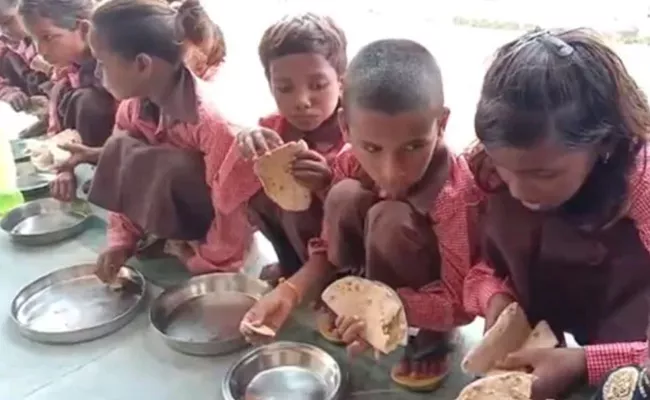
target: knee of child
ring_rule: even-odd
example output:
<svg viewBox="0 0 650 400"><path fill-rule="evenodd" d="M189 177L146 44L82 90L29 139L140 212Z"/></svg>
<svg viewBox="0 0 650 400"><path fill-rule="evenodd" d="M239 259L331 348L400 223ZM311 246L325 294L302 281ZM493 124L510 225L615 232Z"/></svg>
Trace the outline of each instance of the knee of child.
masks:
<svg viewBox="0 0 650 400"><path fill-rule="evenodd" d="M77 88L78 105L77 106L80 112L97 114L96 113L106 114L108 110L112 110L115 106L115 101L111 95L106 92L104 93L96 88L92 87Z"/></svg>
<svg viewBox="0 0 650 400"><path fill-rule="evenodd" d="M366 225L368 234L375 232L381 232L385 233L380 237L387 237L392 236L384 234L387 232L397 232L403 230L402 228L411 220L414 211L409 204L401 201L387 200L383 200L373 205L369 210L367 214Z"/></svg>
<svg viewBox="0 0 650 400"><path fill-rule="evenodd" d="M326 217L341 216L347 215L352 216L356 216L360 214L361 208L363 208L366 201L373 193L363 187L359 181L352 179L344 179L333 186L328 193L324 203L324 212ZM363 215L366 212L361 212Z"/></svg>

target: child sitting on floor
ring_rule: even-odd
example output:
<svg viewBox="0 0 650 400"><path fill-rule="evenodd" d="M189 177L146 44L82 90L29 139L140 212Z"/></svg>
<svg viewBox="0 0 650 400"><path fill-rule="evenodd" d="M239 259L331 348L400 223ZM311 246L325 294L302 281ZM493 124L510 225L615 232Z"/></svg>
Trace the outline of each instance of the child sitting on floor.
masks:
<svg viewBox="0 0 650 400"><path fill-rule="evenodd" d="M30 107L30 98L36 96L47 97L51 88L51 81L52 67L39 56L33 41L28 35L18 14L18 0L0 0L0 29L1 33L0 40L0 101L8 102L17 112Z"/></svg>
<svg viewBox="0 0 650 400"><path fill-rule="evenodd" d="M93 53L100 63L105 86L121 103L117 115L116 128L127 133L110 140L102 151L89 197L91 201L111 211L109 222L109 247L98 258L98 277L110 283L120 268L135 251L136 242L146 234L152 234L160 238L177 240L170 250L193 273L239 270L252 240L252 231L247 218L246 202L260 187L250 164L239 159L232 126L220 116L210 96L209 84L196 78L183 63L182 37L177 29L179 16L169 4L156 0L115 0L101 4L92 15L89 39ZM213 206L209 211L205 199ZM204 170L197 173L198 165Z"/></svg>
<svg viewBox="0 0 650 400"><path fill-rule="evenodd" d="M420 44L407 40L389 39L374 42L362 48L349 65L344 81L342 106L338 122L351 147L338 156L333 167L333 185L324 201L323 236L310 242L310 259L296 274L260 300L243 319L255 326L263 323L277 330L308 291L322 288L336 274L361 274L370 279L381 281L396 290L404 305L409 326L420 328L418 334L411 337L403 359L390 373L394 381L414 390L430 390L436 388L449 371L449 356L455 328L471 321L462 306L463 281L471 263L467 205L475 193L472 176L465 161L450 154L442 141L450 110L445 106L441 73L433 56ZM338 320L333 333L351 346L350 350L364 346L358 338L363 326L355 321ZM256 336L242 323L243 333L253 340Z"/></svg>
<svg viewBox="0 0 650 400"><path fill-rule="evenodd" d="M49 104L50 113L49 122L49 134L55 134L67 129L78 130L83 145L89 147L101 147L112 133L117 105L116 101L102 85L95 73L97 62L92 56L86 39L89 26L88 20L95 4L94 0L21 0L18 9L19 14L28 33L36 44L39 54L55 68L54 85L51 92ZM51 185L52 196L67 201L74 199L77 185L72 167L67 165L59 170L56 180Z"/></svg>
<svg viewBox="0 0 650 400"><path fill-rule="evenodd" d="M484 264L470 270L465 285L466 308L473 314L485 316L488 329L508 304L515 300L522 306L532 325L544 319L562 340L565 332L571 333L582 348L535 349L512 354L500 368L530 368L537 378L533 384L533 399L558 398L574 385L584 381L598 383L605 373L619 366L646 360L645 344L650 282L650 186L647 139L650 128L650 110L645 97L616 54L593 33L583 29L553 32L538 30L524 35L500 48L485 77L475 119L476 133L482 145L470 159L478 183L488 193L481 217Z"/></svg>
<svg viewBox="0 0 650 400"><path fill-rule="evenodd" d="M260 278L275 284L280 277L289 277L307 261L307 244L310 239L319 235L323 216L322 200L331 182L332 174L329 165L345 144L335 115L339 104L341 79L347 65L346 40L344 33L331 18L310 13L285 17L267 28L259 44L259 56L277 106L278 112L260 119L259 125L270 129L268 137L243 133L237 138L243 153L249 157L260 156L285 142L304 140L310 148L297 155L292 167L292 173L296 180L314 193L310 208L301 212L285 211L276 204L261 190L250 200L249 207L252 221L271 242L278 256L279 264L265 267Z"/></svg>

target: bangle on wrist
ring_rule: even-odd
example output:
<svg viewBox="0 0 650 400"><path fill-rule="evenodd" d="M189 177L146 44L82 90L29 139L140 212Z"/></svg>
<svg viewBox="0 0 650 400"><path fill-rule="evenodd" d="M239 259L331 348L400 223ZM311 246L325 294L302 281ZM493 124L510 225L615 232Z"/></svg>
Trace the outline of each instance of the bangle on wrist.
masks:
<svg viewBox="0 0 650 400"><path fill-rule="evenodd" d="M280 285L283 285L289 288L293 293L295 298L295 303L299 305L302 301L302 296L300 292L296 286L291 282L285 279L286 278L281 278L280 281Z"/></svg>

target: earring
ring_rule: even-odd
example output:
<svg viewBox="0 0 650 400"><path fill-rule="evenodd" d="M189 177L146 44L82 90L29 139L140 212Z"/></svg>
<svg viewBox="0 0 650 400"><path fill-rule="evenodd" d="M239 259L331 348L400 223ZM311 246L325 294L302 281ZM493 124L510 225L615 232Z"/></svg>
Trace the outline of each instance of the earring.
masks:
<svg viewBox="0 0 650 400"><path fill-rule="evenodd" d="M603 160L603 164L607 164L610 158L610 152L608 152L604 155Z"/></svg>

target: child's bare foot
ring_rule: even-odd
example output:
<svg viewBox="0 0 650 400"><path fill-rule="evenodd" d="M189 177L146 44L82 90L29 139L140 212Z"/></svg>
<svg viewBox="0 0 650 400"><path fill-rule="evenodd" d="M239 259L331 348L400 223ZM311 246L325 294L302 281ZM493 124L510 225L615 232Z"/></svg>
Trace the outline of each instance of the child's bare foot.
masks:
<svg viewBox="0 0 650 400"><path fill-rule="evenodd" d="M433 391L440 385L449 372L450 362L450 356L453 349L453 334L428 331L420 331L416 337L410 338L407 348L403 357L398 364L394 366L391 372L391 378L398 384L414 391Z"/></svg>
<svg viewBox="0 0 650 400"><path fill-rule="evenodd" d="M278 263L273 263L263 267L259 276L259 280L260 279L267 282L270 286L274 287L278 285L279 281L283 276L282 269Z"/></svg>

